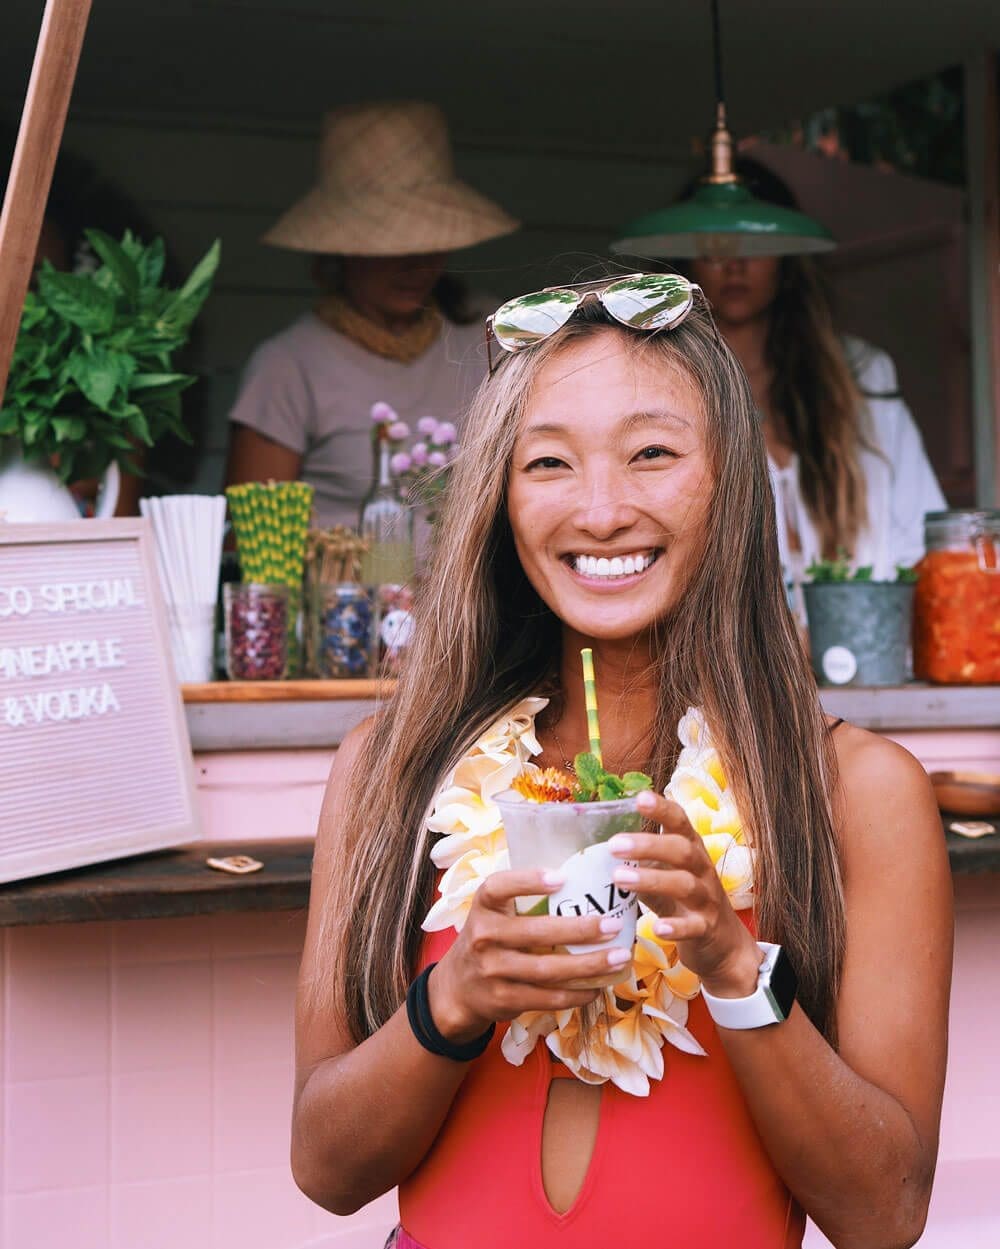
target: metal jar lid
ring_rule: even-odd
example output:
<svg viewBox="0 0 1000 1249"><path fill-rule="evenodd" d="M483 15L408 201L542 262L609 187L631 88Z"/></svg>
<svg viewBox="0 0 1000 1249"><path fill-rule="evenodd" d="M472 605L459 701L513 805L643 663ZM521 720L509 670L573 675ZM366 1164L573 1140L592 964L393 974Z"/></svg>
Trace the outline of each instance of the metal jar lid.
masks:
<svg viewBox="0 0 1000 1249"><path fill-rule="evenodd" d="M1000 571L1000 509L954 509L927 513L924 518L925 538L928 550L938 550L949 547L968 547L975 550L982 571L993 573Z"/></svg>

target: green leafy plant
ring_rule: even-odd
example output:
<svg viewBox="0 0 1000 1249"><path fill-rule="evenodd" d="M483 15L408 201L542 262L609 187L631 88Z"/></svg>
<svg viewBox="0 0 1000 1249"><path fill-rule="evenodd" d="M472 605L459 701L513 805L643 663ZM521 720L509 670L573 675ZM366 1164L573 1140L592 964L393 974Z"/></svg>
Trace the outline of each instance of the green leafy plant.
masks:
<svg viewBox="0 0 1000 1249"><path fill-rule="evenodd" d="M590 752L577 754L574 761L577 785L572 799L577 802L598 801L610 801L633 796L652 787L652 778L642 772L628 772L621 776L605 771L597 756Z"/></svg>
<svg viewBox="0 0 1000 1249"><path fill-rule="evenodd" d="M150 446L169 431L187 442L192 441L181 419L180 394L197 379L171 369L172 356L187 340L193 322L209 294L220 256L220 244L215 242L178 290L163 286L164 250L162 238L145 245L127 230L120 242L97 230L87 230L86 236L101 264L92 274L64 273L43 262L36 288L26 298L0 418L0 450L14 441L26 459L53 467L63 482L100 475L114 459L134 470L133 456L137 447Z"/></svg>
<svg viewBox="0 0 1000 1249"><path fill-rule="evenodd" d="M827 584L834 583L873 583L873 567L869 565L860 567L852 572L847 553L841 548L834 560L817 560L810 564L805 571L813 583ZM896 564L895 583L915 583L919 576L914 568Z"/></svg>

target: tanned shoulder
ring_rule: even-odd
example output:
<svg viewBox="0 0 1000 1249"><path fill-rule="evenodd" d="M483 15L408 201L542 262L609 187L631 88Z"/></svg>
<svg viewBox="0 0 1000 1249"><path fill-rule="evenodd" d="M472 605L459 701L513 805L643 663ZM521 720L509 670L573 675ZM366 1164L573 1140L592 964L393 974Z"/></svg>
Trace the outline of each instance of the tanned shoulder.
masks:
<svg viewBox="0 0 1000 1249"><path fill-rule="evenodd" d="M938 862L947 855L935 796L925 769L909 751L887 738L845 723L836 729L834 737L839 772L835 809L847 874L870 867L890 874L901 856L910 862Z"/></svg>

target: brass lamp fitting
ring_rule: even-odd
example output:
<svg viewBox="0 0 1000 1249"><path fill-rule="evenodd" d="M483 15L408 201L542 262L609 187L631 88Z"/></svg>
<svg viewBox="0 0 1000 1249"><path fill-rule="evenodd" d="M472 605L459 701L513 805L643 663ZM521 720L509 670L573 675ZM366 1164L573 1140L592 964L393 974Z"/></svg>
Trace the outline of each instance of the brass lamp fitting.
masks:
<svg viewBox="0 0 1000 1249"><path fill-rule="evenodd" d="M725 104L720 99L716 107L716 124L709 141L710 155L710 172L703 176L702 181L711 184L727 184L740 181L733 169L734 153L734 145L731 133L728 129Z"/></svg>

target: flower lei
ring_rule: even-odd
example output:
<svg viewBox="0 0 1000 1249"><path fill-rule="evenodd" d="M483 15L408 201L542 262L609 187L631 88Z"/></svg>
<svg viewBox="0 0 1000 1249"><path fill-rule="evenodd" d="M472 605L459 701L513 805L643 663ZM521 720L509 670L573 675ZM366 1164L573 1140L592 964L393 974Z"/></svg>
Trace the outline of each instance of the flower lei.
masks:
<svg viewBox="0 0 1000 1249"><path fill-rule="evenodd" d="M502 1041L502 1053L511 1064L521 1066L540 1039L584 1083L601 1084L610 1081L629 1094L647 1096L650 1080L663 1078L663 1042L695 1055L706 1053L687 1027L688 1003L700 990L700 978L680 962L675 944L653 935L654 915L644 908L638 922L630 976L624 982L603 990L603 1009L526 1012L512 1021ZM533 725L548 699L526 698L492 725L476 742L447 777L437 795L426 826L441 836L430 851L433 863L443 871L436 898L423 923L424 930L462 929L476 891L486 876L509 867L506 838L494 796L507 790L520 772L541 770L529 758L542 752ZM740 816L701 709L689 708L677 727L682 750L665 794L681 805L702 840L735 910L751 907L753 899L753 851L745 844Z"/></svg>

